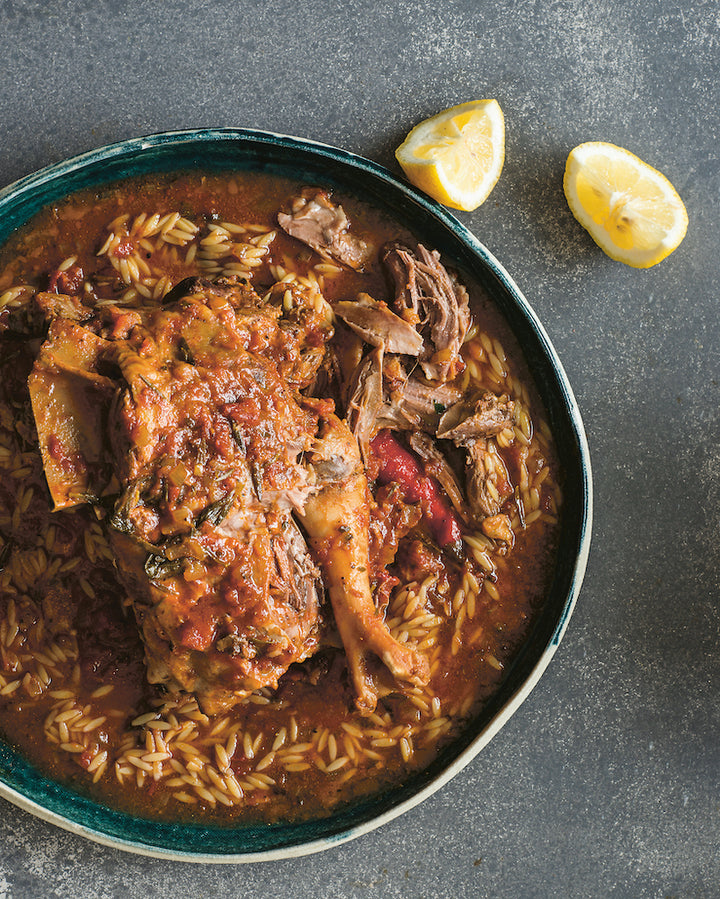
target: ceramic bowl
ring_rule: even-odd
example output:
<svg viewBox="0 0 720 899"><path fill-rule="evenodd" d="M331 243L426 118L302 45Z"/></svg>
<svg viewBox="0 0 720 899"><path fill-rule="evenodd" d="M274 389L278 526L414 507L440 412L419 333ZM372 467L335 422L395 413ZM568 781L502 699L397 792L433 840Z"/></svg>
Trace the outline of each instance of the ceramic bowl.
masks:
<svg viewBox="0 0 720 899"><path fill-rule="evenodd" d="M298 823L222 828L154 822L110 809L44 777L9 746L0 742L0 795L44 819L103 844L148 855L198 862L239 862L285 858L326 849L364 833L405 812L440 788L474 758L527 697L550 661L565 631L584 573L591 531L592 495L590 459L579 410L557 354L533 310L501 263L453 216L373 162L335 148L300 139L250 130L221 129L167 133L116 143L43 169L0 191L0 243L42 207L80 189L96 186L124 177L191 168L262 171L338 188L382 209L480 283L501 311L519 341L546 407L565 477L559 556L546 603L495 695L452 743L428 767L397 786L322 819Z"/></svg>

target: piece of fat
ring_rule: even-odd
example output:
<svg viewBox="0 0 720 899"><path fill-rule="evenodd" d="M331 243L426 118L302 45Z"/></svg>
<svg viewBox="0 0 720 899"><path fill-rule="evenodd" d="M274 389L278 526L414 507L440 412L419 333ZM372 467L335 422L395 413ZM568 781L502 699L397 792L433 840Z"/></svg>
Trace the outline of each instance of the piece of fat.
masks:
<svg viewBox="0 0 720 899"><path fill-rule="evenodd" d="M105 457L105 434L107 413L117 389L111 380L93 371L104 348L105 341L85 329L67 321L54 321L27 383L28 384L45 474L55 510L70 508L97 499L107 485L108 473Z"/></svg>

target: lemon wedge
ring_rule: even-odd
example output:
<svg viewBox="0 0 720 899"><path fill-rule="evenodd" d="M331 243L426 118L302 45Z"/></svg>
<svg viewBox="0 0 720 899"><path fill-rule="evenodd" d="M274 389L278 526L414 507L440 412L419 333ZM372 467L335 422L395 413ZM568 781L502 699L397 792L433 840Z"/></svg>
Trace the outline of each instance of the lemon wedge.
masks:
<svg viewBox="0 0 720 899"><path fill-rule="evenodd" d="M564 190L567 201L575 217L608 256L636 268L647 268L657 264L677 248L685 236L688 224L687 211L676 190L665 176L625 149L606 142L588 142L575 147L568 156L564 178Z"/></svg>
<svg viewBox="0 0 720 899"><path fill-rule="evenodd" d="M411 130L405 140L396 150L396 158L411 183L438 201L453 208L468 211L474 210L485 201L498 180L504 163L505 143L505 127L502 109L496 100L487 99L468 102L447 109L423 121Z"/></svg>

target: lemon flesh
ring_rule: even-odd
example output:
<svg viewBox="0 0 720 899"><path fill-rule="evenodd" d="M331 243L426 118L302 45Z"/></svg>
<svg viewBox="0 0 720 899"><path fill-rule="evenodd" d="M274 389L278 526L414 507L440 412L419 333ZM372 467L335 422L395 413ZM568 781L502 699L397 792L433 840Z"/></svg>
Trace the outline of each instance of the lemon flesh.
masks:
<svg viewBox="0 0 720 899"><path fill-rule="evenodd" d="M666 177L630 152L613 144L601 142L589 142L577 146L568 156L564 179L564 192L571 211L600 247L612 258L637 268L649 268L665 258L683 241L688 225L687 211L676 190Z"/></svg>
<svg viewBox="0 0 720 899"><path fill-rule="evenodd" d="M477 100L454 106L423 121L410 131L404 142L396 150L396 158L411 183L438 201L453 208L468 211L474 210L486 200L498 180L503 167L505 150L505 127L502 109L496 100Z"/></svg>

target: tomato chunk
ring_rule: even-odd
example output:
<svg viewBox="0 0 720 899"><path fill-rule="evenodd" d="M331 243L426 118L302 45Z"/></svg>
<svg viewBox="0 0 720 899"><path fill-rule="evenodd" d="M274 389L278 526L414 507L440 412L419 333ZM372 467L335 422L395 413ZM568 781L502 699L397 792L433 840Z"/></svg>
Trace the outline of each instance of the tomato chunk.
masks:
<svg viewBox="0 0 720 899"><path fill-rule="evenodd" d="M460 523L456 514L446 499L438 482L426 473L419 459L401 445L388 430L381 430L371 442L372 449L380 464L378 479L383 483L396 482L402 487L407 501L420 504L424 516L438 545L443 547L461 540L462 534Z"/></svg>

